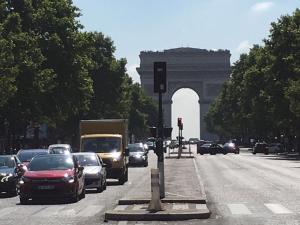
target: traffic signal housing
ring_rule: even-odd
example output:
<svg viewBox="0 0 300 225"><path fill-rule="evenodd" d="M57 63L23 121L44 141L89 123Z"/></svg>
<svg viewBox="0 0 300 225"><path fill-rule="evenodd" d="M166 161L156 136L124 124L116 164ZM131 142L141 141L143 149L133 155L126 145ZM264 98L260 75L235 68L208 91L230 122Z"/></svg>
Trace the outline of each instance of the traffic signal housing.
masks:
<svg viewBox="0 0 300 225"><path fill-rule="evenodd" d="M177 123L178 126L180 130L183 130L183 125L182 118L178 118Z"/></svg>

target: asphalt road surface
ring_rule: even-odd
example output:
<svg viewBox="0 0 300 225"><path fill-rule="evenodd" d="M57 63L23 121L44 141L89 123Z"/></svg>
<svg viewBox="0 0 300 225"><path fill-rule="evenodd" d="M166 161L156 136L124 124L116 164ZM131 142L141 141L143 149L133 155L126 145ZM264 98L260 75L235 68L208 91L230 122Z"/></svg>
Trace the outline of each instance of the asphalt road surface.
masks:
<svg viewBox="0 0 300 225"><path fill-rule="evenodd" d="M112 221L104 222L104 212L109 209L113 209L120 198L124 197L126 193L133 190L140 182L144 182L145 177L150 177L150 168L156 167L156 156L152 153L149 154L149 167L131 167L129 171L129 181L124 185L119 185L113 181L109 182L107 190L102 193L96 193L88 191L85 198L76 203L67 203L55 200L46 202L45 201L37 202L27 205L19 205L19 201L18 197L9 197L4 194L0 195L0 225L13 225L25 223L29 225L72 224L84 225L105 224L117 224L121 225L132 224L200 224L223 225L300 225L300 158L259 154L253 155L248 150L243 150L240 155L229 154L225 155L196 155L196 161L198 166L198 170L203 181L208 200L208 206L212 213L211 218L206 220L193 220L173 222L159 221L130 222L124 221Z"/></svg>

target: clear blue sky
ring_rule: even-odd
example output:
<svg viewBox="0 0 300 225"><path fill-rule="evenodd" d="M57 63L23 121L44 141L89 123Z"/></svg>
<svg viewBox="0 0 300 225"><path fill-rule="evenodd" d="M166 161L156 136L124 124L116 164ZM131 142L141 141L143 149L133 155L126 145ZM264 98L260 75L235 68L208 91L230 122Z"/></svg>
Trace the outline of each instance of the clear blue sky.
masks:
<svg viewBox="0 0 300 225"><path fill-rule="evenodd" d="M134 69L139 65L139 52L143 50L161 50L179 47L190 47L208 49L229 49L232 55L231 64L239 58L240 53L247 52L253 44L261 44L263 39L268 37L271 22L277 21L280 16L284 14L291 14L300 4L300 0L272 0L268 1L248 0L73 0L74 4L81 9L82 16L79 19L87 31L97 31L102 32L113 40L117 50L115 54L117 58L126 58L128 62L127 68L129 73L135 81L139 82L139 77ZM189 94L176 95L176 102L184 101L191 98ZM195 130L186 136L198 136L198 131ZM173 111L177 110L174 104L175 109Z"/></svg>

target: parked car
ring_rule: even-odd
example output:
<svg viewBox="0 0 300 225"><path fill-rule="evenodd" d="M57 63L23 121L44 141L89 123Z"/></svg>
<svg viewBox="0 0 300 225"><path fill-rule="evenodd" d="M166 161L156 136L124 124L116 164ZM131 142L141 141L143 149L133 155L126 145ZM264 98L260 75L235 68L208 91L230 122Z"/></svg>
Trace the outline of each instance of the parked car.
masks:
<svg viewBox="0 0 300 225"><path fill-rule="evenodd" d="M68 144L51 144L53 145L49 145L48 149L50 154L68 154L72 153L72 149L70 145Z"/></svg>
<svg viewBox="0 0 300 225"><path fill-rule="evenodd" d="M268 148L267 143L263 142L257 142L254 146L252 150L253 155L254 154L259 153L263 153L267 155L268 153L269 155L269 151Z"/></svg>
<svg viewBox="0 0 300 225"><path fill-rule="evenodd" d="M212 143L207 143L202 145L197 148L197 153L201 154L201 155L205 154L209 154L214 155L219 153L226 154L228 153L223 149L223 147L218 144Z"/></svg>
<svg viewBox="0 0 300 225"><path fill-rule="evenodd" d="M28 170L24 173L19 182L19 196L21 204L27 204L29 199L42 198L44 197L49 198L68 198L73 202L77 202L81 198L85 198L84 175L83 171L84 167L80 166L75 156L62 154L48 154L46 155L38 155L33 158L28 165Z"/></svg>
<svg viewBox="0 0 300 225"><path fill-rule="evenodd" d="M101 192L106 189L107 184L106 181L106 170L105 165L102 160L96 153L89 152L85 152L83 153L73 153L74 156L78 159L79 165L84 167L85 181L85 187L86 189L91 188L96 188L97 192Z"/></svg>
<svg viewBox="0 0 300 225"><path fill-rule="evenodd" d="M238 154L240 153L240 149L239 148L236 144L232 142L227 142L229 143L225 143L223 146L223 148L227 153L231 153Z"/></svg>
<svg viewBox="0 0 300 225"><path fill-rule="evenodd" d="M267 145L268 151L268 153L278 154L279 153L283 153L284 151L283 145L280 143L271 143Z"/></svg>
<svg viewBox="0 0 300 225"><path fill-rule="evenodd" d="M23 167L20 160L15 156L13 155L0 155L0 192L5 192L12 195L16 195L18 191L16 190L18 190L17 186L19 178L21 175Z"/></svg>
<svg viewBox="0 0 300 225"><path fill-rule="evenodd" d="M28 165L32 158L38 155L42 155L47 154L49 153L48 149L20 149L17 154L17 156L22 163L23 164L26 166Z"/></svg>
<svg viewBox="0 0 300 225"><path fill-rule="evenodd" d="M148 165L148 156L146 151L144 148L144 147L143 143L136 143L132 144L128 144L129 154L129 165L144 165L146 168Z"/></svg>

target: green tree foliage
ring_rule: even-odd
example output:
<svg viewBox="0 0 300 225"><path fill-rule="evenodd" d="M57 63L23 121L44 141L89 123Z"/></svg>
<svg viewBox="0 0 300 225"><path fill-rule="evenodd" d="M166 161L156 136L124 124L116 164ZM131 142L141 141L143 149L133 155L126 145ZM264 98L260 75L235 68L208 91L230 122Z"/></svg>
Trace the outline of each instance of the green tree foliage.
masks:
<svg viewBox="0 0 300 225"><path fill-rule="evenodd" d="M209 110L206 120L210 131L217 133L221 136L229 137L236 136L266 138L269 136L277 136L282 133L289 134L295 134L295 124L299 124L299 119L300 97L299 93L300 51L300 10L297 9L292 15L282 16L276 23L272 23L270 32L269 39L264 40L265 46L260 46L256 45L251 48L249 54L245 54L241 55L239 60L232 66L232 73L229 81L225 83L223 88L220 94Z"/></svg>

